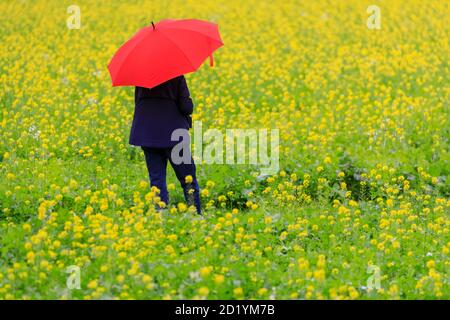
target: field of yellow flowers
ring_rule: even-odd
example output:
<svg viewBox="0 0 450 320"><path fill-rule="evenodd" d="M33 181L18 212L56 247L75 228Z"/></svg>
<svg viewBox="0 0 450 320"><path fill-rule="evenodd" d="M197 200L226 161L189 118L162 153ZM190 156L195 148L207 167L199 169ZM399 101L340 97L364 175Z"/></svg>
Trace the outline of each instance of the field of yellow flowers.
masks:
<svg viewBox="0 0 450 320"><path fill-rule="evenodd" d="M270 299L449 299L449 116L449 7L447 1L431 0L259 1L112 1L0 0L0 256L0 299ZM197 73L186 76L196 106L194 120L200 120L206 128L278 128L280 132L280 173L264 177L251 165L197 165L202 190L204 219L185 206L181 191L171 170L169 178L172 203L163 212L155 212L152 204L158 201L158 191L150 190L142 151L127 144L133 112L133 88L112 88L106 66L116 49L141 27L165 18L201 18L218 23L225 45L215 55L216 67L203 66ZM368 5L380 7L381 29L367 27ZM69 5L80 7L80 29L68 29Z"/></svg>

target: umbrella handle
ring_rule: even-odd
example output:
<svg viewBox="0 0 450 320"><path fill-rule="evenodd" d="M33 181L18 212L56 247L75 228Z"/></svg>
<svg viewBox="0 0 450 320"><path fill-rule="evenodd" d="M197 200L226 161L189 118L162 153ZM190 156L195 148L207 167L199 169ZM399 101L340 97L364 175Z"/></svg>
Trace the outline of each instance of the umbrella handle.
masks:
<svg viewBox="0 0 450 320"><path fill-rule="evenodd" d="M153 28L153 30L155 30L155 26L152 20L151 23L151 24Z"/></svg>
<svg viewBox="0 0 450 320"><path fill-rule="evenodd" d="M214 65L214 61L212 53L209 57L210 63L210 67L213 67Z"/></svg>

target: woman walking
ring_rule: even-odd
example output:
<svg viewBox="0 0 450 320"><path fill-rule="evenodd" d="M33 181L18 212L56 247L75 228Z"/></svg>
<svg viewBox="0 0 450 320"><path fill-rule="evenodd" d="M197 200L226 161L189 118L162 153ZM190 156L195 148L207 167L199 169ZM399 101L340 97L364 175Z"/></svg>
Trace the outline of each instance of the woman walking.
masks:
<svg viewBox="0 0 450 320"><path fill-rule="evenodd" d="M192 125L191 115L194 107L184 76L179 76L150 89L142 87L135 87L135 111L130 136L129 143L136 146L140 146L144 152L147 167L151 186L157 187L160 191L161 201L168 205L169 199L166 180L167 161L170 163L182 187L187 204L195 206L197 213L201 215L201 209L198 183L196 177L196 168L190 153L189 156L190 160L186 163L175 161L171 158L172 148L180 141L172 141L172 133L178 129L185 129L187 132ZM183 159L187 156L180 155Z"/></svg>

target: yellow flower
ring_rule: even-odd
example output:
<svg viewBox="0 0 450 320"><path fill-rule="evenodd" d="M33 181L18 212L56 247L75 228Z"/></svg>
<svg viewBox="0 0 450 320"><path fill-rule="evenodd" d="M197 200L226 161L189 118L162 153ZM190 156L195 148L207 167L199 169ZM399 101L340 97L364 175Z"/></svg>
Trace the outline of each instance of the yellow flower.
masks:
<svg viewBox="0 0 450 320"><path fill-rule="evenodd" d="M349 203L349 205L353 207L357 207L358 206L358 202L354 201L355 200L350 200Z"/></svg>
<svg viewBox="0 0 450 320"><path fill-rule="evenodd" d="M359 293L358 292L355 288L351 287L348 288L350 298L353 299L357 299L359 297Z"/></svg>
<svg viewBox="0 0 450 320"><path fill-rule="evenodd" d="M170 213L172 214L176 214L178 212L177 208L173 207L170 209Z"/></svg>
<svg viewBox="0 0 450 320"><path fill-rule="evenodd" d="M90 289L96 289L98 287L98 283L97 280L93 280L91 281L87 284L87 287Z"/></svg>
<svg viewBox="0 0 450 320"><path fill-rule="evenodd" d="M185 212L187 209L187 205L183 203L178 203L178 211L181 212Z"/></svg>
<svg viewBox="0 0 450 320"><path fill-rule="evenodd" d="M209 289L206 287L200 287L198 290L199 295L204 297L208 296L209 292Z"/></svg>
<svg viewBox="0 0 450 320"><path fill-rule="evenodd" d="M139 186L141 189L145 189L149 187L149 185L147 181L142 180L139 182Z"/></svg>
<svg viewBox="0 0 450 320"><path fill-rule="evenodd" d="M100 202L100 210L102 211L106 211L108 208L108 200L104 198L102 198Z"/></svg>
<svg viewBox="0 0 450 320"><path fill-rule="evenodd" d="M386 200L386 204L388 207L392 207L393 205L393 199L390 198Z"/></svg>
<svg viewBox="0 0 450 320"><path fill-rule="evenodd" d="M322 269L318 270L315 270L313 273L314 278L318 281L324 281L325 279L325 271Z"/></svg>
<svg viewBox="0 0 450 320"><path fill-rule="evenodd" d="M171 183L167 185L168 192L169 191L174 191L176 188L174 183Z"/></svg>
<svg viewBox="0 0 450 320"><path fill-rule="evenodd" d="M165 208L166 207L166 203L164 201L160 201L159 200L158 205L160 208Z"/></svg>
<svg viewBox="0 0 450 320"><path fill-rule="evenodd" d="M71 179L69 183L70 188L75 189L77 188L78 184L76 180L72 179Z"/></svg>
<svg viewBox="0 0 450 320"><path fill-rule="evenodd" d="M189 184L192 183L193 179L194 178L190 175L187 175L185 178L185 183Z"/></svg>
<svg viewBox="0 0 450 320"><path fill-rule="evenodd" d="M38 217L41 221L42 220L46 217L46 213L47 209L46 210L45 204L41 204L38 208Z"/></svg>
<svg viewBox="0 0 450 320"><path fill-rule="evenodd" d="M223 275L217 274L219 275L215 275L214 278L214 282L219 285L220 284L222 284L224 282L225 278Z"/></svg>
<svg viewBox="0 0 450 320"><path fill-rule="evenodd" d="M177 236L176 234L172 234L167 236L168 240L172 241L176 241L178 237Z"/></svg>
<svg viewBox="0 0 450 320"><path fill-rule="evenodd" d="M94 211L92 207L88 205L85 210L85 213L83 213L87 216L89 216Z"/></svg>
<svg viewBox="0 0 450 320"><path fill-rule="evenodd" d="M265 296L263 295L267 294L268 290L267 289L263 287L264 288L260 288L257 292L258 295L261 296Z"/></svg>
<svg viewBox="0 0 450 320"><path fill-rule="evenodd" d="M242 297L243 295L243 289L240 287L236 288L234 288L233 291L234 296L237 298Z"/></svg>
<svg viewBox="0 0 450 320"><path fill-rule="evenodd" d="M26 255L26 257L27 261L31 263L32 262L33 262L35 257L35 253L31 251L29 251Z"/></svg>
<svg viewBox="0 0 450 320"><path fill-rule="evenodd" d="M210 267L203 267L200 269L200 273L201 277L206 278L210 273L212 268Z"/></svg>

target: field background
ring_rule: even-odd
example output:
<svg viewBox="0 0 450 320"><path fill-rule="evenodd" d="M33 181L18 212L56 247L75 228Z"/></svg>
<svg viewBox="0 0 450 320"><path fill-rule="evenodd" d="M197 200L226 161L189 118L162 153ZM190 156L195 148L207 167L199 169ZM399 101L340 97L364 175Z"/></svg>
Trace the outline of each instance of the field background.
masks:
<svg viewBox="0 0 450 320"><path fill-rule="evenodd" d="M449 127L449 5L447 1L352 0L340 1L132 1L0 1L0 240L0 299L116 299L244 298L307 299L436 299L449 299ZM278 128L280 132L280 173L261 178L258 166L197 165L205 215L202 220L183 205L182 193L169 167L171 202L164 212L154 212L153 205L158 196L149 189L142 151L127 144L133 111L133 88L112 88L106 66L116 49L140 28L164 18L198 18L217 22L225 44L215 55L215 67L210 69L207 63L187 79L195 105L194 120L202 120L204 128ZM67 6L74 4L81 8L81 30L67 29ZM374 4L381 8L381 30L367 29L367 6ZM66 285L68 266L80 267L81 288L70 290ZM368 288L379 272L380 288Z"/></svg>

